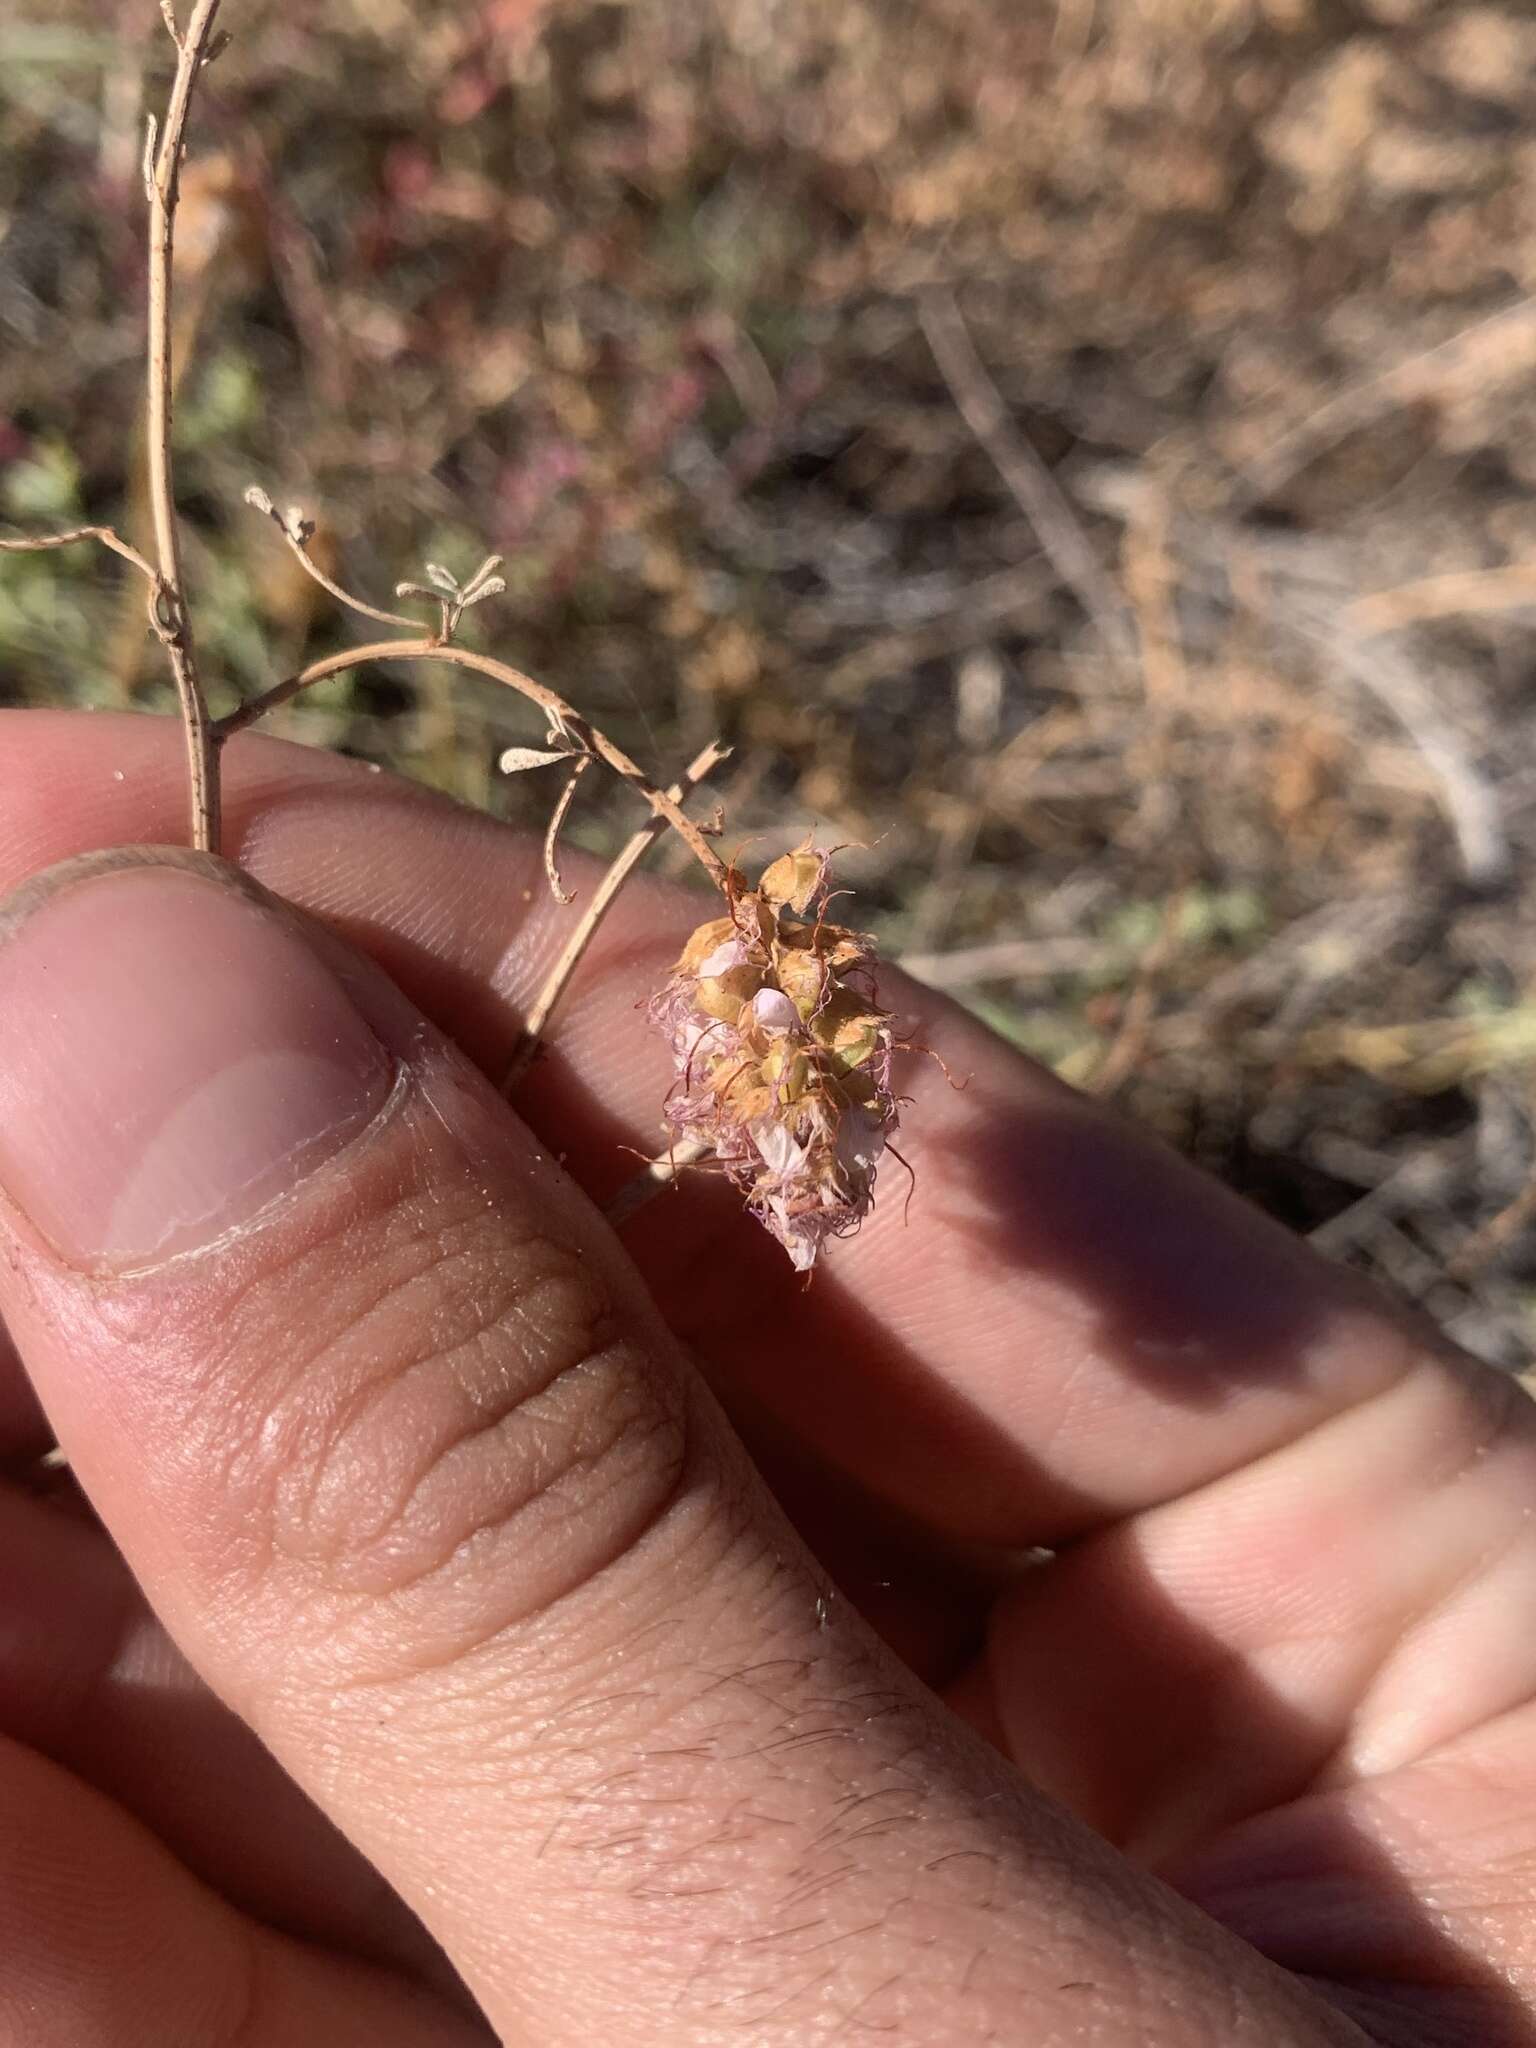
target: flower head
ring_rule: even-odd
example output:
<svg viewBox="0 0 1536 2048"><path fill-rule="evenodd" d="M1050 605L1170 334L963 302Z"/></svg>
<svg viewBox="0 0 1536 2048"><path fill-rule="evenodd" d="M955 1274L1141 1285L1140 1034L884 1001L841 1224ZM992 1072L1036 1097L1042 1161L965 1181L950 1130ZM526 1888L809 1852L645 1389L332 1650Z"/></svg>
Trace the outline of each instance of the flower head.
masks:
<svg viewBox="0 0 1536 2048"><path fill-rule="evenodd" d="M874 944L868 937L827 921L830 856L809 841L766 867L755 890L732 893L729 915L710 920L693 932L669 981L651 1003L651 1016L672 1042L677 1074L664 1108L672 1133L700 1139L801 1271L812 1266L825 1239L855 1231L871 1206L877 1163L898 1122L891 1082L893 1043L890 1019L874 999Z"/></svg>

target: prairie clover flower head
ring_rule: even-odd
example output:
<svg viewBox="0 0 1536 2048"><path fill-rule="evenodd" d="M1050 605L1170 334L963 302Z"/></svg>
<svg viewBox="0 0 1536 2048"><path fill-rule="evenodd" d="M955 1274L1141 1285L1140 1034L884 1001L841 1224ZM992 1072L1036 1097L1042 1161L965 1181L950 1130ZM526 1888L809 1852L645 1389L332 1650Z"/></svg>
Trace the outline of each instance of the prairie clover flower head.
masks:
<svg viewBox="0 0 1536 2048"><path fill-rule="evenodd" d="M692 934L669 982L651 1002L651 1018L671 1038L677 1073L664 1110L674 1137L701 1140L745 1198L748 1207L784 1246L798 1271L811 1269L824 1240L855 1231L871 1206L877 1163L898 1122L891 1081L892 1021L875 1003L873 941L826 920L831 857L809 841L765 868L756 890L732 894L730 914L707 921Z"/></svg>

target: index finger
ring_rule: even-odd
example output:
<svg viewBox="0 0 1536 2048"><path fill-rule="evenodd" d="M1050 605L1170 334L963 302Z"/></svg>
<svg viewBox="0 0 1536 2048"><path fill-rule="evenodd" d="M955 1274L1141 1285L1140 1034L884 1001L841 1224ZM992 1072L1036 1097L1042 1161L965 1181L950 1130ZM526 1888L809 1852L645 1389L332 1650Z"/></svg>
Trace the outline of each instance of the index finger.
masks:
<svg viewBox="0 0 1536 2048"><path fill-rule="evenodd" d="M945 998L889 969L882 997L962 1085L953 1087L932 1060L911 1061L902 1147L916 1178L910 1206L893 1170L860 1236L835 1245L808 1288L727 1190L701 1176L636 1216L624 1235L662 1307L730 1399L769 1412L859 1484L950 1535L1005 1546L1043 1545L1169 1499L1274 1449L1396 1378L1413 1341L1395 1315L1355 1281L1126 1123L1060 1084ZM227 750L226 847L268 887L328 921L377 958L416 1003L493 1073L505 1063L526 1005L576 913L550 904L537 846L494 821L358 765L261 737L244 736ZM669 1053L637 1012L708 905L698 894L636 878L588 956L518 1107L597 1199L606 1200L658 1143ZM30 711L0 713L0 891L65 856L117 843L179 839L184 811L180 737L165 719Z"/></svg>

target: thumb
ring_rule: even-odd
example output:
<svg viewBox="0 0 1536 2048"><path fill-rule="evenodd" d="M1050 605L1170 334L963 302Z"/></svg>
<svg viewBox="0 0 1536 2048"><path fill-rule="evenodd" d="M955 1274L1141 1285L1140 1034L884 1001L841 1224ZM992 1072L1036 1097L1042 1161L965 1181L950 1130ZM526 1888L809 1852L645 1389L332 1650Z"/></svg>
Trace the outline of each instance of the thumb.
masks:
<svg viewBox="0 0 1536 2048"><path fill-rule="evenodd" d="M1025 1794L834 1605L656 1317L610 1233L487 1084L377 972L216 861L168 851L71 862L32 883L0 923L0 1306L80 1479L184 1651L427 1922L505 2038L550 2043L816 2039L839 2012L913 2040L980 2038L1030 1996L1040 2025L1090 1977L1111 2011L1132 2010L1180 1970L1180 2005L1231 2021L1235 1948Z"/></svg>

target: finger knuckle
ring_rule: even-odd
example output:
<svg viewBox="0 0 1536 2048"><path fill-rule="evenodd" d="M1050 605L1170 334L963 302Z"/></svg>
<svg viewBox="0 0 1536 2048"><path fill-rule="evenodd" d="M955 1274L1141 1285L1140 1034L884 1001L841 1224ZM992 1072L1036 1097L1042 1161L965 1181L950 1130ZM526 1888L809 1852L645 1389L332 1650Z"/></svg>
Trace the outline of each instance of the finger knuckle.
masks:
<svg viewBox="0 0 1536 2048"><path fill-rule="evenodd" d="M426 1216L412 1204L373 1225L366 1246L349 1246L349 1285L337 1290L333 1256L323 1291L292 1275L299 1299L315 1299L318 1315L243 1429L225 1474L262 1533L254 1549L264 1574L298 1575L322 1601L331 1630L382 1601L412 1612L401 1633L423 1656L452 1655L542 1608L606 1565L652 1522L675 1487L685 1456L683 1403L665 1371L627 1331L604 1278L576 1247L533 1233L506 1242L504 1222L469 1200L453 1208L437 1197Z"/></svg>

